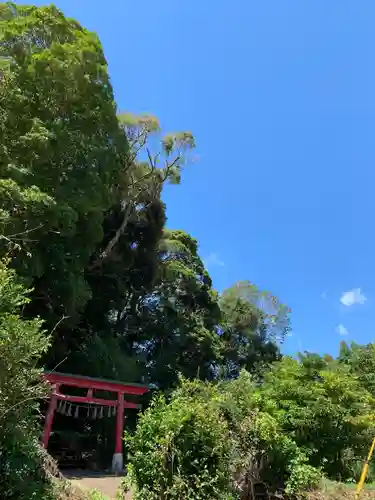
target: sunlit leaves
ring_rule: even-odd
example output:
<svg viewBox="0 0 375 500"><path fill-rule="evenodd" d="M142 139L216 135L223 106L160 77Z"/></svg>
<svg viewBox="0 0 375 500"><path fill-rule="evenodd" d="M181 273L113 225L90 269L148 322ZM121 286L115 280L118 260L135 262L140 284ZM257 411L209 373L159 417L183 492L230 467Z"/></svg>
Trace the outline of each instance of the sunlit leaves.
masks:
<svg viewBox="0 0 375 500"><path fill-rule="evenodd" d="M47 395L47 387L41 382L40 375L41 371L37 367L38 362L49 346L49 340L42 328L42 323L40 319L26 320L21 317L22 308L28 301L27 293L13 271L9 269L4 261L0 261L0 451L0 478L0 498L31 498L35 495L40 498L51 498L43 495L43 491L46 486L39 451L39 423L37 418L40 400Z"/></svg>
<svg viewBox="0 0 375 500"><path fill-rule="evenodd" d="M300 362L287 357L275 365L270 372L265 375L265 381L261 391L264 410L270 412L278 421L284 430L308 453L312 464L323 466L325 471L332 477L347 477L353 474L358 460L365 455L369 437L374 430L372 423L364 417L375 412L375 401L372 397L350 373L349 368L335 361L328 361L305 353ZM353 458L351 463L342 463L340 456L348 448L352 448Z"/></svg>
<svg viewBox="0 0 375 500"><path fill-rule="evenodd" d="M105 213L117 199L116 187L120 181L128 148L125 136L119 125L103 52L97 37L83 29L77 22L67 19L54 7L23 7L10 4L2 7L0 23L1 39L1 55L10 63L7 67L3 65L4 79L0 91L0 129L2 140L0 151L1 232L6 242L17 234L22 251L16 255L13 263L20 273L33 281L37 277L34 294L39 302L35 312L49 318L51 328L64 315L75 317L81 312L89 296L84 275L86 266L103 236L102 226ZM84 245L80 241L84 233Z"/></svg>

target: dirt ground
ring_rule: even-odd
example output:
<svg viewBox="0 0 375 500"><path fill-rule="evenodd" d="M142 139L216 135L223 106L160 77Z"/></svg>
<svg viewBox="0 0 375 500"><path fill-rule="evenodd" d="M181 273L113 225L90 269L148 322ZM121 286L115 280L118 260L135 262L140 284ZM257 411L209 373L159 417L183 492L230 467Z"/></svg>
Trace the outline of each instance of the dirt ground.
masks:
<svg viewBox="0 0 375 500"><path fill-rule="evenodd" d="M64 471L64 475L74 486L79 488L84 491L96 489L111 500L115 498L116 493L120 486L122 478L121 477L103 473L92 473L85 471ZM129 493L125 500L131 500L131 496Z"/></svg>

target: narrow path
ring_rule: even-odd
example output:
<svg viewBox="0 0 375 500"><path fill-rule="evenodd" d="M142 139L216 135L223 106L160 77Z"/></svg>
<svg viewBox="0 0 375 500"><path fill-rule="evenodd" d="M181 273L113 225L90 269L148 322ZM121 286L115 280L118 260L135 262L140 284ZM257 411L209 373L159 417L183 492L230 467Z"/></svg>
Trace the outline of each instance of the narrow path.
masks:
<svg viewBox="0 0 375 500"><path fill-rule="evenodd" d="M86 471L68 470L70 471L64 471L64 476L75 486L79 488L83 491L86 491L94 489L98 490L110 500L115 499L116 493L120 487L122 478L121 477L104 473L93 473ZM131 500L131 495L127 494L126 500Z"/></svg>

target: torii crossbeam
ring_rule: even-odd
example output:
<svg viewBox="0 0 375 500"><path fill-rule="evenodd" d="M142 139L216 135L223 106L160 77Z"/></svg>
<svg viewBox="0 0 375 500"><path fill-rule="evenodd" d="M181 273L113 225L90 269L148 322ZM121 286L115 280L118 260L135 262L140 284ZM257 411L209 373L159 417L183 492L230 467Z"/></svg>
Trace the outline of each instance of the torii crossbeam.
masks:
<svg viewBox="0 0 375 500"><path fill-rule="evenodd" d="M46 415L42 443L47 450L50 435L52 430L54 416L57 406L58 399L75 403L84 403L104 406L117 407L116 418L116 439L112 465L113 472L118 473L122 472L123 468L123 451L124 411L125 408L140 408L140 405L124 400L124 394L141 396L150 390L144 385L126 383L93 378L76 375L65 374L56 372L46 372L41 376L52 385L53 390ZM61 393L61 386L68 387L76 387L87 389L87 396L75 396ZM103 399L95 396L94 391L96 390L106 391L116 393L117 399Z"/></svg>

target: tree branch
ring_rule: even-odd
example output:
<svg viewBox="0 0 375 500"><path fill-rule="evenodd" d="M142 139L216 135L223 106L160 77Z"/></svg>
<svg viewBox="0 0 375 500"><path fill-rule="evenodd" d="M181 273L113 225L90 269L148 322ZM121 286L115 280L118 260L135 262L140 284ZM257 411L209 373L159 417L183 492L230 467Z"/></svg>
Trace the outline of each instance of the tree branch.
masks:
<svg viewBox="0 0 375 500"><path fill-rule="evenodd" d="M121 236L124 232L127 225L133 208L133 204L128 202L128 203L124 211L124 214L122 222L118 229L117 229L115 234L108 243L105 248L100 254L98 258L89 266L89 270L94 269L101 265L101 264L111 253L113 249L118 242Z"/></svg>
<svg viewBox="0 0 375 500"><path fill-rule="evenodd" d="M145 191L149 191L152 197L156 196L156 191L152 192L150 184L141 189L147 179L151 178L157 170L161 170L161 176L159 179L155 178L155 187L163 184L168 178L172 169L178 164L182 157L182 153L178 148L177 155L174 160L170 162L166 158L164 169L157 169L156 165L160 152L153 158L149 148L146 148L148 159L150 166L150 170L139 179L133 181L129 187L128 199L134 198L132 202L128 202L123 212L123 219L115 234L111 239L95 261L87 269L92 270L100 266L103 261L108 258L124 232L129 221L129 218L140 197ZM133 165L139 152L146 144L148 136L147 130L142 130L130 143L130 150L133 150L133 154L130 157L129 165ZM131 177L130 172L128 177ZM140 186L137 193L138 186Z"/></svg>
<svg viewBox="0 0 375 500"><path fill-rule="evenodd" d="M163 183L167 179L171 169L176 165L181 158L183 156L180 154L178 154L174 160L170 163L169 164L167 159L165 162L165 174L163 178Z"/></svg>

